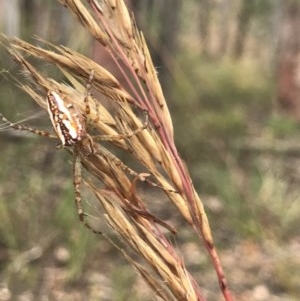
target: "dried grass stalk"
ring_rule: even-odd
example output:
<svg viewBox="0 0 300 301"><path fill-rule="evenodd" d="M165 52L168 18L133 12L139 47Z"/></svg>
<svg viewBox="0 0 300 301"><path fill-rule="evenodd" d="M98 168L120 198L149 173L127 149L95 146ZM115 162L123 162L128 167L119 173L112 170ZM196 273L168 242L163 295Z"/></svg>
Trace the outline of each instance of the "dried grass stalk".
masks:
<svg viewBox="0 0 300 301"><path fill-rule="evenodd" d="M97 134L113 135L132 132L142 126L141 113L147 111L149 115L150 125L138 134L124 140L114 141L115 145L130 153L134 157L165 191L170 200L203 241L212 259L225 300L232 300L213 242L209 225L202 203L193 186L189 174L176 149L173 137L173 128L170 114L143 35L138 30L122 0L105 0L101 1L89 0L87 7L80 0L60 0L78 19L94 38L103 45L126 79L129 88L125 89L111 73L90 59L66 47L54 45L41 40L49 50L31 44L16 38L3 37L5 46L13 58L27 74L24 83L19 83L22 89L32 97L41 107L45 109L45 93L50 90L58 90L72 101L83 112L85 107L83 102L85 90L83 83L87 81L92 70L94 72L93 87L99 94L98 98L89 97L91 108L90 126L95 128ZM129 250L121 250L154 291L164 300L204 300L199 287L186 269L182 259L157 225L161 224L173 232L173 228L149 213L146 205L135 189L137 179L147 181L147 174L132 178L133 173L114 155L102 146L94 138L93 143L98 152L86 157L82 149L81 161L90 174L102 181L105 188L100 187L90 178L86 180L89 186L103 207L108 224L117 233ZM72 84L71 87L44 76L31 65L27 59L28 55L52 64L59 68ZM103 97L110 102L116 114L102 104ZM97 119L99 110L101 117L97 123L92 122ZM130 256L129 252L134 252L135 256ZM124 65L118 64L120 59Z"/></svg>

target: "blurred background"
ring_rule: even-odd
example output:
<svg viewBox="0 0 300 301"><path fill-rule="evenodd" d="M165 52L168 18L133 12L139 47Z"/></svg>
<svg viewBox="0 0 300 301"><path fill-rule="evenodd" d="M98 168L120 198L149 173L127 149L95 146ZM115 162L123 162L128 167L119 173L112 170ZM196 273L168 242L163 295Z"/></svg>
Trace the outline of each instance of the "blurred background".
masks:
<svg viewBox="0 0 300 301"><path fill-rule="evenodd" d="M230 287L239 300L299 300L300 292L300 141L300 0L132 0L129 4L148 43L172 115L177 146L190 171L193 181L206 207L215 240ZM70 159L64 152L55 151L56 142L11 131L0 125L0 300L152 300L152 294L120 256L105 240L94 236L78 223L74 200ZM65 45L90 57L104 65L118 77L117 71L108 61L106 55L66 9L54 0L5 0L0 2L0 32L36 43L33 36L37 35L53 43ZM16 122L27 118L26 125L52 130L48 118L12 81L9 74L19 77L21 72L1 47L0 52L0 112ZM221 300L215 274L204 249L183 222L176 221L176 209L158 201L156 211L180 226L178 237L172 238L185 259L189 269L204 289L208 300ZM43 71L50 67L39 65Z"/></svg>

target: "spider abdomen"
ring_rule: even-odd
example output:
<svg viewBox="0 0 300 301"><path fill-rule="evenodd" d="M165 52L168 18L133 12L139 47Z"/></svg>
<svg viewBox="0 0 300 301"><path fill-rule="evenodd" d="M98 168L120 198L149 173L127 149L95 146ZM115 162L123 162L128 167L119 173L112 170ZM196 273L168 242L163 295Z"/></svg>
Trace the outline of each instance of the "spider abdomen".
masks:
<svg viewBox="0 0 300 301"><path fill-rule="evenodd" d="M59 95L59 94L53 91L49 91L47 95L48 112L54 129L62 143L63 146L73 146L79 141L86 135L86 131L84 119L81 113L75 108L73 104L65 102Z"/></svg>

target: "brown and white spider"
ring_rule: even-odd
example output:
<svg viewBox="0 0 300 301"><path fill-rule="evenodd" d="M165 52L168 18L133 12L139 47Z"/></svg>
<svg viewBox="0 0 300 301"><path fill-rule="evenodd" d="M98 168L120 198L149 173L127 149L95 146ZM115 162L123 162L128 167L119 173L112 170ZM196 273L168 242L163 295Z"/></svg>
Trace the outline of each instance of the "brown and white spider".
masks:
<svg viewBox="0 0 300 301"><path fill-rule="evenodd" d="M48 112L54 129L57 136L53 135L49 132L13 123L8 120L1 114L0 115L3 121L7 123L9 127L18 130L30 132L37 135L52 138L59 138L61 144L56 147L61 148L70 147L73 152L73 180L75 195L75 200L78 212L79 220L92 231L98 233L89 224L85 222L85 214L83 210L81 193L80 189L81 181L81 162L82 158L94 155L96 153L105 157L109 157L110 161L114 161L120 168L129 173L137 179L148 182L150 185L164 189L159 185L154 183L132 170L116 157L104 149L94 145L95 139L113 141L128 138L141 132L148 126L148 117L143 126L128 134L92 136L87 132L87 119L90 113L90 108L88 98L93 74L91 74L87 85L85 99L84 97L85 109L83 114L68 98L57 91L49 91L46 98Z"/></svg>

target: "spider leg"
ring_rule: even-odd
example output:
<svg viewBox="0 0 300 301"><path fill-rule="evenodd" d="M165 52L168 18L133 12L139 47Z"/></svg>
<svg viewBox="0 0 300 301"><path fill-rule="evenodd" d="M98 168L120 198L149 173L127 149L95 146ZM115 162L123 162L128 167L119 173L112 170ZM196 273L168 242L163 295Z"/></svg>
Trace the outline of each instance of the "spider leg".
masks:
<svg viewBox="0 0 300 301"><path fill-rule="evenodd" d="M141 174L138 173L133 170L125 164L118 158L111 153L102 146L97 144L97 148L95 150L94 154L97 154L104 157L108 162L110 162L114 164L125 172L129 174L134 177L133 184L134 187L137 179L142 182L145 182L154 187L159 188L167 192L178 193L178 191L166 188L162 186L147 179L148 174L143 173Z"/></svg>
<svg viewBox="0 0 300 301"><path fill-rule="evenodd" d="M135 130L131 132L126 134L110 135L99 135L93 136L93 139L97 140L108 141L115 141L127 138L129 138L138 134L148 127L149 123L148 122L148 114L146 114L146 119L143 125Z"/></svg>
<svg viewBox="0 0 300 301"><path fill-rule="evenodd" d="M12 128L16 130L30 132L36 135L42 136L44 137L53 138L57 139L57 136L52 134L49 132L41 130L36 129L31 127L26 127L28 126L21 125L14 123L13 123L6 118L0 113L0 117L4 122L8 124L8 127Z"/></svg>
<svg viewBox="0 0 300 301"><path fill-rule="evenodd" d="M74 179L73 177L75 196L75 200L78 212L79 219L82 223L84 220L84 215L82 207L81 198L80 186L81 184L81 163L80 158L78 153L74 149L73 154L73 169Z"/></svg>
<svg viewBox="0 0 300 301"><path fill-rule="evenodd" d="M136 182L137 179L142 182L146 182L147 183L151 186L154 187L159 188L167 192L175 193L179 193L178 191L171 189L166 188L146 178L151 175L150 174L144 173L140 173L140 174L134 171L127 166L122 162L121 163L126 167L121 167L122 169L125 168L127 168L123 170L126 171L134 177L134 179L132 183L132 188L131 188L133 192L136 189L134 188L133 187L135 186Z"/></svg>
<svg viewBox="0 0 300 301"><path fill-rule="evenodd" d="M86 85L86 90L84 99L85 109L85 117L87 118L88 115L90 115L90 107L89 103L88 98L90 95L90 90L92 86L92 83L94 75L94 70L92 70L89 76L89 78Z"/></svg>
<svg viewBox="0 0 300 301"><path fill-rule="evenodd" d="M80 189L81 183L81 168L82 168L81 164L81 160L78 151L74 147L73 154L73 180L75 196L75 201L77 208L79 220L84 224L84 226L96 234L102 234L101 232L96 230L87 222L86 223L85 216L88 216L87 215L83 210L81 193Z"/></svg>
<svg viewBox="0 0 300 301"><path fill-rule="evenodd" d="M100 111L99 106L100 108L99 102L97 102L95 103L96 117L94 121L93 119L93 124L97 124L100 120Z"/></svg>

